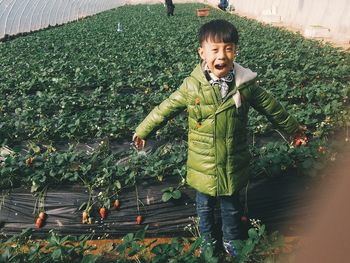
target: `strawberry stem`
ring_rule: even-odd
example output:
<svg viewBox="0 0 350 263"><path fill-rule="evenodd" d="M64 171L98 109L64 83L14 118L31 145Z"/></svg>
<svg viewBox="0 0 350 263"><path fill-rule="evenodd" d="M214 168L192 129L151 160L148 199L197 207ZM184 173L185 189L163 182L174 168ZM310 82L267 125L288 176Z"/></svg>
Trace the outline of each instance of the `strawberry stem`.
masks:
<svg viewBox="0 0 350 263"><path fill-rule="evenodd" d="M283 138L285 142L289 145L290 143L282 134L281 132L276 129L273 130L275 131Z"/></svg>
<svg viewBox="0 0 350 263"><path fill-rule="evenodd" d="M34 207L33 214L38 214L42 211L45 211L45 199L47 194L47 190L48 186L46 186L38 193L38 197L36 199Z"/></svg>
<svg viewBox="0 0 350 263"><path fill-rule="evenodd" d="M139 198L137 185L135 183L135 187L136 201L138 215L140 215L139 204Z"/></svg>

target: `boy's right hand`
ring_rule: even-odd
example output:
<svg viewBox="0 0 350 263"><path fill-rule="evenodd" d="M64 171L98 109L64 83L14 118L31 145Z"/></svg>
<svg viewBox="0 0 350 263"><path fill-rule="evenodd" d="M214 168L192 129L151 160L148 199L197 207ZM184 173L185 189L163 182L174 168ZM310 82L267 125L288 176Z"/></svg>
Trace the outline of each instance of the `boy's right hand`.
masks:
<svg viewBox="0 0 350 263"><path fill-rule="evenodd" d="M307 129L305 126L301 126L300 125L299 130L294 136L292 139L292 145L297 147L301 145L306 145L308 143L308 139L305 133L306 133Z"/></svg>
<svg viewBox="0 0 350 263"><path fill-rule="evenodd" d="M138 137L136 133L135 132L132 138L132 140L134 144L135 145L137 150L142 150L145 146L146 141Z"/></svg>

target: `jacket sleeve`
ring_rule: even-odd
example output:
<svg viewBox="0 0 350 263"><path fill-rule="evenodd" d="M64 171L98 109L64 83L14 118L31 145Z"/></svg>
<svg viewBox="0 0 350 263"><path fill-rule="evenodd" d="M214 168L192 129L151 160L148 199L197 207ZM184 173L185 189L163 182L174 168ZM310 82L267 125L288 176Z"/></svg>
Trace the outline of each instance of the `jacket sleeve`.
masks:
<svg viewBox="0 0 350 263"><path fill-rule="evenodd" d="M187 107L187 97L188 91L186 78L185 80L179 88L179 89L174 92L165 100L159 105L155 107L139 125L136 129L136 134L142 139L146 139L148 135L155 131L164 124L168 120Z"/></svg>
<svg viewBox="0 0 350 263"><path fill-rule="evenodd" d="M267 117L269 121L273 123L277 128L282 130L291 135L297 133L299 130L299 124L295 118L287 112L283 106L270 94L260 87L255 82L251 87L251 98L250 102L253 108Z"/></svg>

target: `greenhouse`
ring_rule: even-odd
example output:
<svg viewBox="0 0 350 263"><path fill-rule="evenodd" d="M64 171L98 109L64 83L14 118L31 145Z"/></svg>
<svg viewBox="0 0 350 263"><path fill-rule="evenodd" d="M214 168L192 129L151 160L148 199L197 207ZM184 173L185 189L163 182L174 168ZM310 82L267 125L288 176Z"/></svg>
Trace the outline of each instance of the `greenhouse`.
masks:
<svg viewBox="0 0 350 263"><path fill-rule="evenodd" d="M349 143L350 109L350 6L343 0L298 1L254 0L209 1L77 0L0 0L0 262L312 262L347 262L345 255L349 248L348 197L350 148ZM214 23L236 27L240 39L217 41L224 29L216 27L212 37L201 39L201 32ZM211 235L204 234L204 219L199 216L202 195L214 201L210 215ZM237 210L226 220L223 200L229 196L238 197ZM226 226L234 221L239 227L240 238L227 242ZM216 183L212 188L205 188L212 180ZM203 81L196 80L197 68ZM213 66L208 56L216 57ZM248 79L241 82L241 73ZM224 95L222 89L227 86L228 90ZM227 77L232 72L233 80Z"/></svg>

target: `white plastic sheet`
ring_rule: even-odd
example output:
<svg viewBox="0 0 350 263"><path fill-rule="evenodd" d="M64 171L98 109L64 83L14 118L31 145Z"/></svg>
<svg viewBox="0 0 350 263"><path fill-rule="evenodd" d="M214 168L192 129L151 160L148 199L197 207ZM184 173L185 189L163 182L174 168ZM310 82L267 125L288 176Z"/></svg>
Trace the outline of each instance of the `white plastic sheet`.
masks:
<svg viewBox="0 0 350 263"><path fill-rule="evenodd" d="M7 35L15 35L19 33L28 32L48 27L49 25L53 26L62 24L99 13L125 4L127 0L0 0L0 39Z"/></svg>

